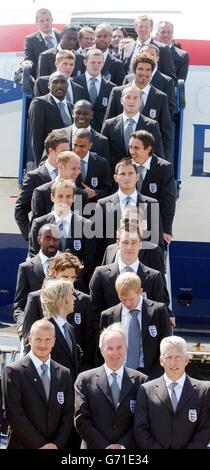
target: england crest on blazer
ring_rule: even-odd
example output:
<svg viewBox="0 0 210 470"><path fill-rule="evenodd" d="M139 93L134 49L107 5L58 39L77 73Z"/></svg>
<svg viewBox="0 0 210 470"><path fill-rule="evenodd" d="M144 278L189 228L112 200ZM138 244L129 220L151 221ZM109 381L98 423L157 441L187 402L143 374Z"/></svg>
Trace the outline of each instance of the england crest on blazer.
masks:
<svg viewBox="0 0 210 470"><path fill-rule="evenodd" d="M91 184L93 188L96 188L98 185L98 177L92 177L91 180Z"/></svg>
<svg viewBox="0 0 210 470"><path fill-rule="evenodd" d="M156 325L150 325L149 327L148 325L150 335L153 337L156 337L157 335L157 330Z"/></svg>
<svg viewBox="0 0 210 470"><path fill-rule="evenodd" d="M196 422L198 417L197 416L197 410L195 409L189 409L188 411L188 415L189 421L193 423Z"/></svg>
<svg viewBox="0 0 210 470"><path fill-rule="evenodd" d="M151 108L149 113L150 117L150 118L155 119L156 115L156 109L153 109Z"/></svg>
<svg viewBox="0 0 210 470"><path fill-rule="evenodd" d="M105 108L107 106L108 102L108 98L107 97L103 97L102 100L102 104Z"/></svg>
<svg viewBox="0 0 210 470"><path fill-rule="evenodd" d="M154 181L154 183L150 183L149 185L149 189L152 194L153 192L153 194L157 192L157 185Z"/></svg>
<svg viewBox="0 0 210 470"><path fill-rule="evenodd" d="M57 399L58 403L62 405L64 402L64 392L60 391L61 392L57 392Z"/></svg>
<svg viewBox="0 0 210 470"><path fill-rule="evenodd" d="M80 251L81 249L81 240L74 240L74 248L76 251Z"/></svg>
<svg viewBox="0 0 210 470"><path fill-rule="evenodd" d="M136 401L137 400L130 400L130 411L133 413L135 413Z"/></svg>
<svg viewBox="0 0 210 470"><path fill-rule="evenodd" d="M75 312L74 315L74 321L77 325L81 324L81 313L79 312Z"/></svg>

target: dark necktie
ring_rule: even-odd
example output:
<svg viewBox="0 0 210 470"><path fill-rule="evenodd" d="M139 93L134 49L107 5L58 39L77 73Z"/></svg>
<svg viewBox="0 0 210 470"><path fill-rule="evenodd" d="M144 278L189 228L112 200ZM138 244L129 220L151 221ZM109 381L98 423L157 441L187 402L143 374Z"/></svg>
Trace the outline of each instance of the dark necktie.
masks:
<svg viewBox="0 0 210 470"><path fill-rule="evenodd" d="M63 327L65 338L71 352L72 352L72 341L70 335L68 325L66 321L63 326Z"/></svg>
<svg viewBox="0 0 210 470"><path fill-rule="evenodd" d="M111 375L112 375L113 379L111 386L111 390L113 402L115 408L116 410L119 402L120 390L120 389L117 382L117 375L114 371Z"/></svg>
<svg viewBox="0 0 210 470"><path fill-rule="evenodd" d="M126 122L126 126L124 130L124 138L126 150L128 153L128 147L130 136L130 135L134 130L134 126L135 122L132 118L128 118Z"/></svg>
<svg viewBox="0 0 210 470"><path fill-rule="evenodd" d="M144 168L146 168L142 165L139 165L137 168L137 172L139 175L139 180L137 182L136 186L138 191L141 192L142 184L143 184L143 180Z"/></svg>
<svg viewBox="0 0 210 470"><path fill-rule="evenodd" d="M45 36L45 41L47 49L50 49L54 47L54 44L52 36Z"/></svg>
<svg viewBox="0 0 210 470"><path fill-rule="evenodd" d="M136 310L131 310L130 313L131 317L128 330L128 343L127 358L126 365L131 368L136 369L139 367L140 360L141 344L140 346L141 341L140 328L139 322L137 316L139 312L139 310L135 309Z"/></svg>
<svg viewBox="0 0 210 470"><path fill-rule="evenodd" d="M84 181L86 177L86 163L85 161L81 159L80 163L80 167L82 179Z"/></svg>
<svg viewBox="0 0 210 470"><path fill-rule="evenodd" d="M95 103L97 98L97 91L96 86L95 84L97 79L95 78L91 78L90 81L89 94L92 105L94 106Z"/></svg>
<svg viewBox="0 0 210 470"><path fill-rule="evenodd" d="M172 382L169 386L169 387L171 391L171 401L174 412L175 412L178 404L177 395L176 397L175 387L179 384L176 382Z"/></svg>
<svg viewBox="0 0 210 470"><path fill-rule="evenodd" d="M51 179L54 180L58 174L58 171L56 167L52 172L51 175Z"/></svg>
<svg viewBox="0 0 210 470"><path fill-rule="evenodd" d="M58 108L59 106L60 113L62 120L65 125L66 126L70 126L72 124L72 120L70 116L69 112L65 104L63 103L65 102L58 102Z"/></svg>
<svg viewBox="0 0 210 470"><path fill-rule="evenodd" d="M129 205L130 203L131 205L132 198L129 196L128 195L125 199L125 206Z"/></svg>
<svg viewBox="0 0 210 470"><path fill-rule="evenodd" d="M41 366L42 372L40 377L42 381L45 392L48 401L49 398L50 388L50 380L48 374L48 365L46 363L42 363Z"/></svg>

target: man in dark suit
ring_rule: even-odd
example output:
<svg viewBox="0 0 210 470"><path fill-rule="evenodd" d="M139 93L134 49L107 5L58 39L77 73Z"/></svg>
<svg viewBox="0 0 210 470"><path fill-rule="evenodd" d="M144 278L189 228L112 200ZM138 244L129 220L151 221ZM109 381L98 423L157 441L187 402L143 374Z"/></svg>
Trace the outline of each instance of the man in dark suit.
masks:
<svg viewBox="0 0 210 470"><path fill-rule="evenodd" d="M84 56L78 53L73 49L75 49L77 43L78 31L75 26L70 24L65 26L60 33L60 42L57 46L50 49L40 54L38 64L38 76L43 76L50 75L56 70L55 61L56 55L58 51L65 50L73 50L75 55L75 65L74 69L72 73L72 77L80 76L85 70L84 61Z"/></svg>
<svg viewBox="0 0 210 470"><path fill-rule="evenodd" d="M142 52L137 54L132 63L134 78L132 85L136 86L140 90L141 94L142 106L140 110L143 115L156 120L159 124L163 143L165 158L169 160L171 159L172 145L172 130L168 99L167 95L150 84L152 73L155 68L155 62L151 55ZM106 112L105 119L118 115L121 111L121 95L123 88L114 88L111 93Z"/></svg>
<svg viewBox="0 0 210 470"><path fill-rule="evenodd" d="M57 164L56 160L59 153L69 149L69 142L64 132L63 134L60 132L52 131L46 138L44 143L46 158L43 165L32 171L26 173L20 193L16 201L15 206L15 212L14 210L15 219L24 238L27 240L29 235L30 227L29 213L31 212L31 207L32 195L35 188L46 183L50 182L54 180L57 174Z"/></svg>
<svg viewBox="0 0 210 470"><path fill-rule="evenodd" d="M125 74L124 67L122 61L117 59L110 54L109 48L111 44L112 37L113 31L111 25L107 23L102 23L97 26L95 30L95 47L103 52L104 59L104 63L103 67L101 71L103 77L117 85L121 85L123 81Z"/></svg>
<svg viewBox="0 0 210 470"><path fill-rule="evenodd" d="M121 303L102 312L100 323L100 332L109 325L115 322L121 322L123 328L128 335L128 348L127 352L126 365L134 369L140 370L146 374L150 380L160 376L162 371L159 360L159 353L160 341L166 336L171 335L171 330L167 308L163 303L151 301L143 297L141 293L141 281L138 275L134 273L129 272L118 275L115 285L118 297ZM134 321L134 327L138 330L136 338L133 337L132 324L132 313L138 309L137 317ZM135 339L138 344L136 350L132 353L133 343Z"/></svg>
<svg viewBox="0 0 210 470"><path fill-rule="evenodd" d="M68 101L69 101L73 104L84 97L84 92L83 88L72 80L71 76L75 66L75 55L72 51L66 50L60 50L56 55L55 62L56 70L66 75L68 82L67 97ZM47 94L49 90L48 88L49 76L41 76L37 78L37 79L34 85L34 96L42 96Z"/></svg>
<svg viewBox="0 0 210 470"><path fill-rule="evenodd" d="M22 336L22 328L24 316L24 310L29 292L37 290L41 287L49 266L50 258L59 254L58 249L60 242L60 233L56 226L49 224L44 224L38 232L37 243L40 249L38 254L32 259L26 261L20 264L18 271L16 289L13 307L13 314L17 324L17 330L19 335Z"/></svg>
<svg viewBox="0 0 210 470"><path fill-rule="evenodd" d="M40 8L36 13L36 23L39 30L25 37L24 52L24 60L31 61L32 64L31 74L35 80L37 75L38 61L39 55L50 47L54 47L59 43L60 37L59 33L52 28L53 19L50 11L45 8Z"/></svg>
<svg viewBox="0 0 210 470"><path fill-rule="evenodd" d="M73 149L75 153L79 156L80 160L80 165L81 171L78 177L76 182L78 186L86 192L89 202L96 202L100 198L105 197L112 192L112 183L109 165L108 161L104 158L91 151L92 147L92 135L89 130L84 128L85 129L78 129L75 133L73 139ZM88 218L91 215L85 213Z"/></svg>
<svg viewBox="0 0 210 470"><path fill-rule="evenodd" d="M55 342L55 328L48 320L43 319L33 324L31 329L29 341L31 345L31 352L23 358L9 365L4 368L2 380L3 384L3 391L7 420L10 427L8 449L52 449L65 448L71 433L73 414L73 385L70 370L57 363L50 359L50 354Z"/></svg>
<svg viewBox="0 0 210 470"><path fill-rule="evenodd" d="M126 74L131 72L131 64L136 55L140 52L141 48L146 44L154 43L159 48L160 52L160 59L158 65L159 71L171 77L175 80L176 79L176 75L171 55L170 48L163 44L155 40L151 36L153 25L153 20L146 15L142 15L135 19L135 30L137 34L137 41L129 44L123 48L121 58L124 62Z"/></svg>
<svg viewBox="0 0 210 470"><path fill-rule="evenodd" d="M148 196L155 196L159 203L160 207L160 212L162 223L164 240L168 245L172 238L172 225L175 212L175 204L176 200L174 176L174 172L172 164L154 155L154 138L151 133L144 131L136 131L130 135L129 146L131 157L138 165L141 165L141 179L140 183L141 187L141 193Z"/></svg>
<svg viewBox="0 0 210 470"><path fill-rule="evenodd" d="M140 113L140 108L142 103L140 91L137 87L130 85L124 85L126 86L114 88L113 91L117 91L112 95L115 102L115 95L120 101L123 113L118 115L114 118L105 120L102 129L102 134L108 138L110 149L110 165L112 176L114 173L114 169L117 162L122 158L129 155L128 138L130 133L134 130L144 129L149 131L155 136L156 148L155 150L158 156L164 157L164 154L161 135L159 125L155 120L146 117Z"/></svg>
<svg viewBox="0 0 210 470"><path fill-rule="evenodd" d="M72 139L76 131L81 128L87 128L91 132L92 138L92 151L101 156L107 159L109 159L110 154L109 143L107 138L92 128L91 124L93 117L93 113L92 106L90 102L86 100L80 100L75 103L74 108L72 112L73 120L74 121L72 125L65 128L59 130L64 131L68 139L70 144L70 148L72 149Z"/></svg>
<svg viewBox="0 0 210 470"><path fill-rule="evenodd" d="M61 179L70 180L75 182L80 174L80 158L74 152L70 151L66 151L60 153L57 157L56 161L58 174L55 181L59 181ZM46 183L34 189L31 205L32 211L32 219L48 214L53 208L53 202L51 198L51 192L54 181L50 181L49 183ZM72 210L76 209L81 216L83 212L83 209L88 201L86 193L83 189L76 187L75 200L73 205Z"/></svg>
<svg viewBox="0 0 210 470"><path fill-rule="evenodd" d="M95 345L93 341L93 319L92 308L89 297L88 295L74 288L73 292L74 296L74 311L67 316L67 320L74 328L74 332L77 344L81 347L83 353L79 368L80 371L92 368L94 366L95 354ZM62 278L71 280L74 285L77 285L77 280L83 268L82 264L76 256L72 255L70 251L65 251L51 261L47 276L49 278L54 279L52 278L58 279ZM32 324L43 317L43 311L41 305L40 296L41 290L40 290L29 293L26 306L24 312L24 319L22 332L24 345L24 351L27 353L29 349L28 337Z"/></svg>
<svg viewBox="0 0 210 470"><path fill-rule="evenodd" d="M95 266L95 239L91 229L91 222L71 210L71 207L74 200L75 189L75 185L73 182L66 180L60 180L53 184L51 197L54 204L54 210L46 215L33 220L29 238L29 252L32 257L38 252L37 235L41 226L47 223L55 224L59 228L61 235L60 249L63 250L69 248L71 252L80 258L84 263L84 267L78 287L81 290L86 292L89 281Z"/></svg>
<svg viewBox="0 0 210 470"><path fill-rule="evenodd" d="M172 23L168 21L162 21L158 23L156 36L158 40L170 47L172 58L176 72L177 80L181 79L185 81L187 77L189 66L189 53L179 48L174 45L173 36L174 31L174 27Z"/></svg>
<svg viewBox="0 0 210 470"><path fill-rule="evenodd" d="M98 368L79 374L75 384L75 426L82 439L81 449L134 449L136 446L133 436L132 429L136 394L140 384L145 382L147 378L143 373L128 368L123 365L127 349L127 337L120 325L114 324L103 331L100 337L100 349L105 361L104 365Z"/></svg>
<svg viewBox="0 0 210 470"><path fill-rule="evenodd" d="M72 107L71 103L66 100L66 96L68 85L67 79L65 75L59 72L54 72L49 79L49 87L50 93L42 97L33 98L29 108L29 122L31 134L31 144L35 162L38 167L44 148L44 141L48 134L54 129L59 129L72 123L71 111Z"/></svg>
<svg viewBox="0 0 210 470"><path fill-rule="evenodd" d="M90 297L93 307L95 328L96 336L99 328L100 316L102 311L117 304L119 300L115 287L115 282L118 275L124 272L131 271L137 273L141 280L143 289L147 298L157 301L164 302L163 282L160 272L150 268L140 263L138 258L141 242L139 231L139 229L132 230L126 226L119 229L117 233L117 242L119 249L119 255L117 261L111 264L104 266L100 266L95 269L90 282Z"/></svg>
<svg viewBox="0 0 210 470"><path fill-rule="evenodd" d="M116 85L102 76L101 72L103 67L104 61L103 53L98 49L89 49L86 55L84 62L86 69L85 73L79 77L75 78L75 82L82 86L84 90L84 98L92 103L93 115L92 126L96 131L100 132L103 122L106 109L111 91Z"/></svg>
<svg viewBox="0 0 210 470"><path fill-rule="evenodd" d="M134 434L137 445L139 449L206 449L209 442L210 430L210 389L209 382L200 381L190 377L186 374L185 369L189 361L189 357L187 351L187 344L183 338L176 336L171 336L163 339L160 345L160 362L165 371L164 375L157 379L151 381L146 385L140 386L137 396L134 423Z"/></svg>
<svg viewBox="0 0 210 470"><path fill-rule="evenodd" d="M97 251L98 265L102 259L106 246L115 242L116 240L116 231L119 225L122 215L128 206L138 207L142 213L142 239L151 241L162 246L164 246L161 220L159 216L159 206L155 199L142 196L142 194L136 190L136 185L139 180L139 176L136 165L135 166L129 158L122 159L116 166L115 169L114 179L118 186L118 191L111 195L98 200L96 208L96 227L99 231L96 231L97 241Z"/></svg>

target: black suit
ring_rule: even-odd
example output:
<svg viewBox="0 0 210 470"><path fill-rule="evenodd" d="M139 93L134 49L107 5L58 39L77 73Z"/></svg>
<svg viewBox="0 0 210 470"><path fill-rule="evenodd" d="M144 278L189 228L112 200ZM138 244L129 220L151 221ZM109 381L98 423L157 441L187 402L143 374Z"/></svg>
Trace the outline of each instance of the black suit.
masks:
<svg viewBox="0 0 210 470"><path fill-rule="evenodd" d="M95 263L95 238L89 238L85 235L90 232L91 222L85 218L81 217L75 213L72 213L71 226L69 235L66 239L66 244L65 249L70 249L73 254L79 257L84 263L84 268L80 274L79 279L77 283L77 287L81 290L86 290L91 275L94 269ZM55 219L53 213L51 213L33 220L30 233L29 240L29 252L32 257L38 252L39 246L38 248L37 238L39 230L44 224L49 223L55 224ZM62 247L60 247L60 251L62 251Z"/></svg>
<svg viewBox="0 0 210 470"><path fill-rule="evenodd" d="M157 69L149 83L154 86L156 88L167 94L168 98L169 109L170 113L171 119L173 119L175 113L176 107L175 86L175 83L173 79L169 76L165 75L158 70ZM123 84L128 84L133 81L134 77L134 74L130 74L125 77Z"/></svg>
<svg viewBox="0 0 210 470"><path fill-rule="evenodd" d="M161 341L163 338L171 335L171 329L168 314L166 307L163 303L151 301L143 298L141 320L141 328L142 344L144 360L144 371L148 376L150 380L160 376L163 372L159 359L160 354L159 350ZM106 310L101 313L100 328L100 332L114 322L121 322L122 303L117 305ZM153 328L152 335L150 328Z"/></svg>
<svg viewBox="0 0 210 470"><path fill-rule="evenodd" d="M174 172L173 165L165 160L157 157L157 156L153 154L149 171L148 169L142 184L141 193L147 196L151 196L156 198L159 202L160 212L162 223L163 229L163 233L172 234L172 224L175 212L176 193L175 191Z"/></svg>
<svg viewBox="0 0 210 470"><path fill-rule="evenodd" d="M189 56L188 52L176 47L177 46L172 45L170 49L171 49L171 53L175 68L177 77L177 80L181 79L186 80L188 72L189 66Z"/></svg>
<svg viewBox="0 0 210 470"><path fill-rule="evenodd" d="M91 126L97 131L100 133L103 122L109 98L111 91L115 86L115 84L107 80L103 77L101 77L101 84L98 96L93 107L93 118L91 122ZM90 96L89 95L87 82L85 74L84 74L79 77L75 78L75 82L82 86L84 90L84 97L87 101L91 102Z"/></svg>
<svg viewBox="0 0 210 470"><path fill-rule="evenodd" d="M110 155L109 143L107 138L101 134L91 127L90 130L92 138L92 144L91 151L107 159L109 159ZM66 136L69 141L70 145L70 149L72 149L72 139L73 137L72 126L70 126L59 130L63 132L65 132Z"/></svg>
<svg viewBox="0 0 210 470"><path fill-rule="evenodd" d="M56 339L55 344L51 352L51 358L60 364L70 369L71 373L72 380L74 383L78 374L80 361L80 356L81 352L77 344L74 332L74 328L68 323L69 334L71 338L72 346L72 351L71 351L65 338L53 317L48 320L54 325L55 329L55 333Z"/></svg>
<svg viewBox="0 0 210 470"><path fill-rule="evenodd" d="M56 59L56 55L58 51L58 47L54 47L54 48L46 50L46 51L40 54L38 64L38 76L42 76L51 75L52 73L56 71L55 61ZM72 78L78 76L80 76L85 70L84 60L84 56L74 51L73 51L75 55L76 60L75 61L75 66L72 74Z"/></svg>
<svg viewBox="0 0 210 470"><path fill-rule="evenodd" d="M163 376L139 387L136 403L136 408L134 420L134 435L139 449L206 449L209 442L210 430L210 391L209 382L203 382L187 376L186 377L180 398L175 413L174 413L164 377Z"/></svg>
<svg viewBox="0 0 210 470"><path fill-rule="evenodd" d="M73 412L73 386L70 371L61 365L51 360L50 365L50 375L51 373L49 402L47 401L43 385L39 375L29 355L5 367L3 371L3 390L6 412L6 417L10 426L10 430L8 446L9 449L37 449L50 442L56 444L58 448L65 448L72 428ZM62 403L58 400L58 392L62 393L63 398Z"/></svg>
<svg viewBox="0 0 210 470"><path fill-rule="evenodd" d="M37 77L38 67L38 61L39 55L43 52L47 50L47 47L43 38L40 32L38 31L37 31L25 37L24 52L24 60L30 60L34 63L30 71L31 75L35 78ZM59 44L60 37L59 33L55 31L54 30L56 39Z"/></svg>
<svg viewBox="0 0 210 470"><path fill-rule="evenodd" d="M163 73L171 77L175 80L176 78L176 74L171 54L170 48L164 44L157 41L153 39L151 39L149 43L154 44L158 47L159 51L159 56L158 69ZM124 65L126 74L128 73L128 69L132 60L132 56L136 45L136 41L135 43L132 42L124 47L122 51L122 55L121 59L124 61Z"/></svg>
<svg viewBox="0 0 210 470"><path fill-rule="evenodd" d="M42 96L48 94L49 90L48 85L49 80L49 76L41 76L39 77L38 77L34 85L34 96L37 97ZM73 101L74 105L78 100L84 99L84 92L83 88L70 78L72 90L73 97Z"/></svg>
<svg viewBox="0 0 210 470"><path fill-rule="evenodd" d="M32 219L40 217L49 213L53 208L53 203L51 199L51 189L54 182L50 180L50 182L42 185L34 189L31 203L32 215ZM82 204L80 212L83 212L83 209L88 201L87 195L84 189L76 188L75 197L75 201L72 206L72 210L77 207L81 207L77 203L77 196L82 196Z"/></svg>
<svg viewBox="0 0 210 470"><path fill-rule="evenodd" d="M93 306L95 327L96 335L98 331L100 319L100 315L102 311L119 303L118 295L115 289L115 283L117 276L120 274L118 264L119 263L115 262L114 263L104 266L97 267L94 272L90 281L90 298ZM157 301L164 301L163 281L160 272L152 269L140 263L137 273L141 280L141 284L144 291L149 299Z"/></svg>
<svg viewBox="0 0 210 470"><path fill-rule="evenodd" d="M75 384L75 426L82 439L81 449L104 449L109 445L113 443L118 443L122 445L127 449L133 449L137 447L133 438L133 415L136 396L139 386L148 379L145 375L132 369L125 367L120 391L119 404L116 411L113 404L111 392L104 366L79 374Z"/></svg>
<svg viewBox="0 0 210 470"><path fill-rule="evenodd" d="M26 173L20 193L17 200L15 204L15 209L14 213L16 222L17 223L22 234L25 239L28 240L29 233L30 229L30 222L28 216L31 210L31 201L33 192L35 188L43 184L51 181L51 178L45 165L42 165L36 169L27 173Z"/></svg>
<svg viewBox="0 0 210 470"><path fill-rule="evenodd" d="M125 75L124 66L121 60L112 57L110 53L108 53L108 54L103 67L101 71L103 77L117 85L122 85L123 81Z"/></svg>
<svg viewBox="0 0 210 470"><path fill-rule="evenodd" d="M100 198L106 197L108 195L112 192L112 183L109 165L106 159L96 154L97 153L90 152L89 157L86 176L84 181L82 181L81 173L76 181L77 185L82 189L82 182L86 185L90 187L95 190L96 196L88 201L91 202L96 202ZM84 214L84 216L89 216L89 214Z"/></svg>
<svg viewBox="0 0 210 470"><path fill-rule="evenodd" d="M49 92L47 95L40 97L35 97L32 101L29 108L29 120L31 135L31 144L35 162L38 167L44 148L44 140L52 130L57 129L64 127L64 123L61 116L58 106L53 98ZM71 116L72 107L71 103L67 102L70 116Z"/></svg>
<svg viewBox="0 0 210 470"><path fill-rule="evenodd" d="M149 93L147 97L146 103L141 111L143 115L156 120L159 124L163 142L163 147L166 159L170 157L172 141L171 130L171 120L167 95L153 86L151 85ZM121 100L122 91L127 85L122 86L113 88L112 92L111 92L107 108L106 110L105 119L111 118L120 114L123 110Z"/></svg>
<svg viewBox="0 0 210 470"><path fill-rule="evenodd" d="M75 289L74 290L74 295L75 299L74 304L74 313L68 315L67 320L74 328L74 332L77 344L81 347L83 353L80 366L80 370L83 370L92 368L94 364L95 354L95 345L93 341L93 319L92 306L88 295ZM43 317L43 313L40 298L41 289L33 292L29 293L26 306L24 312L24 319L22 333L24 344L24 349L27 353L29 350L28 337L32 324Z"/></svg>
<svg viewBox="0 0 210 470"><path fill-rule="evenodd" d="M114 174L115 165L117 164L120 159L126 156L130 156L130 155L126 148L124 138L124 128L123 115L121 114L117 116L110 119L105 120L102 129L102 134L107 137L109 142L110 148L110 166L112 174ZM155 139L155 153L159 156L164 157L163 145L162 144L162 139L160 131L159 124L154 120L144 116L145 115L140 114L138 122L135 130L146 130L152 133Z"/></svg>
<svg viewBox="0 0 210 470"><path fill-rule="evenodd" d="M24 309L26 305L28 295L31 291L35 291L41 288L45 276L41 261L39 254L37 254L34 258L24 262L19 265L17 277L16 289L13 307L13 314L15 319L17 323L17 330L22 326L24 317Z"/></svg>
<svg viewBox="0 0 210 470"><path fill-rule="evenodd" d="M97 264L99 264L105 251L106 247L116 241L116 231L119 225L119 222L121 218L121 208L118 193L117 191L116 193L99 200L96 207L96 224L99 224L98 228L103 227L101 234L96 232L97 248ZM137 191L137 197L136 204L142 211L143 220L147 229L142 234L142 239L148 240L148 233L149 231L151 241L156 243L164 247L162 225L159 213L159 208L156 199L146 197ZM160 230L155 230L157 226ZM97 236L98 233L102 236Z"/></svg>

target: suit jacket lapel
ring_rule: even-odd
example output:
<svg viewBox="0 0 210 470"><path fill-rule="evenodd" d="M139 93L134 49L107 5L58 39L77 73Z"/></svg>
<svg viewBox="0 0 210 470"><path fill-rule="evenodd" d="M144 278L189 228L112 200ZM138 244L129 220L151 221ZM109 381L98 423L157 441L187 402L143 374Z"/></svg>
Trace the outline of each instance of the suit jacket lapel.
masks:
<svg viewBox="0 0 210 470"><path fill-rule="evenodd" d="M134 383L134 377L132 373L128 372L127 368L124 368L124 372L122 380L122 384L120 392L119 403L121 404L125 398L128 394L130 390Z"/></svg>
<svg viewBox="0 0 210 470"><path fill-rule="evenodd" d="M115 132L119 134L119 147L120 145L122 150L125 154L126 156L127 152L125 145L124 134L124 123L122 113L121 115L117 117L116 121Z"/></svg>
<svg viewBox="0 0 210 470"><path fill-rule="evenodd" d="M170 399L165 381L163 377L163 375L158 381L157 385L156 386L156 390L155 392L158 397L164 406L166 406L169 410L169 411L173 413L173 409L172 404Z"/></svg>
<svg viewBox="0 0 210 470"><path fill-rule="evenodd" d="M180 398L180 399L177 406L176 413L180 411L181 409L191 397L193 394L196 387L196 384L194 384L190 381L189 377L186 377L182 391Z"/></svg>
<svg viewBox="0 0 210 470"><path fill-rule="evenodd" d="M91 176L95 175L94 174L95 168L95 159L94 157L90 152L89 157L87 171L85 181L89 181Z"/></svg>
<svg viewBox="0 0 210 470"><path fill-rule="evenodd" d="M29 355L28 355L24 358L24 362L23 367L27 368L25 370L26 374L31 382L34 386L36 390L40 395L42 399L46 402L47 402L47 398L45 392L41 379Z"/></svg>
<svg viewBox="0 0 210 470"><path fill-rule="evenodd" d="M103 365L100 369L100 372L97 374L96 379L96 383L102 392L106 397L111 404L113 406L114 406L113 403L111 391L108 381L107 376Z"/></svg>
<svg viewBox="0 0 210 470"><path fill-rule="evenodd" d="M31 260L32 269L36 276L38 280L44 280L45 276L43 268L40 257L39 258L39 254L38 256Z"/></svg>

